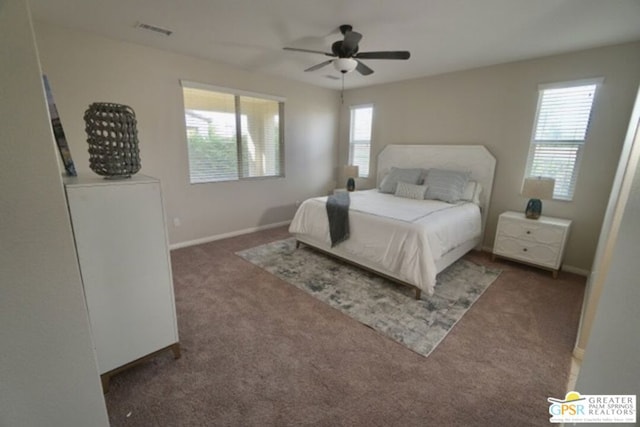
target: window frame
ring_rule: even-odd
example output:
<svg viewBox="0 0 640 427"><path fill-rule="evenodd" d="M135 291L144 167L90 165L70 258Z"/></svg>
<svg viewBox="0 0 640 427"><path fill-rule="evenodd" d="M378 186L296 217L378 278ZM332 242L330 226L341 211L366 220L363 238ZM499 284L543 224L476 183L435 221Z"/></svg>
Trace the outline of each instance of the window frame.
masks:
<svg viewBox="0 0 640 427"><path fill-rule="evenodd" d="M596 99L604 79L601 77L597 78L584 79L543 84L538 84L538 96L536 110L533 122L529 147L523 180L529 177L538 175L532 175L532 169L535 157L536 146L576 146L576 153L571 172L571 177L567 194L557 194L557 185L554 191L553 200L560 201L572 201L575 195L576 186L584 149L588 139L596 106ZM536 133L540 116L540 111L542 104L544 91L552 89L560 89L577 87L595 85L585 132L584 139L580 140L536 140Z"/></svg>
<svg viewBox="0 0 640 427"><path fill-rule="evenodd" d="M285 138L284 125L285 105L286 97L231 88L196 82L185 80L180 80L180 84L182 88L182 95L183 103L182 107L183 117L185 121L185 137L187 150L189 147L189 128L186 122L186 109L184 105L184 88L201 90L231 95L234 97L235 107L235 116L236 130L235 141L237 153L237 159L238 177L233 179L222 179L192 182L192 175L190 159L188 158L189 183L192 185L221 183L271 179L278 179L286 177L285 166ZM249 176L240 176L240 172L243 168L243 145L242 128L241 123L242 119L241 114L241 97L256 98L266 100L273 101L278 103L278 148L279 154L278 159L279 163L278 167L279 171L279 175Z"/></svg>
<svg viewBox="0 0 640 427"><path fill-rule="evenodd" d="M367 172L365 175L362 170L364 168L359 168L358 173L358 178L369 178L371 170L371 152L373 136L373 124L375 111L373 103L365 103L367 104L350 105L349 134L349 139L348 162L349 165L354 165L354 144L368 144L367 167ZM361 140L354 141L353 137L354 129L354 114L357 109L365 109L370 107L371 111L371 126L369 132L369 141Z"/></svg>

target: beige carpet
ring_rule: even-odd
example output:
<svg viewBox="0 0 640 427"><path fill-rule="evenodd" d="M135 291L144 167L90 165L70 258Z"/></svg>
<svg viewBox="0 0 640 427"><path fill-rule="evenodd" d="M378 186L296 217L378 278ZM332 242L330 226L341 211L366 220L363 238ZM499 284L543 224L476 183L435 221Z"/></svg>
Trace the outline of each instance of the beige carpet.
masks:
<svg viewBox="0 0 640 427"><path fill-rule="evenodd" d="M414 289L390 281L304 245L297 248L295 238L272 242L235 253L238 255L362 323L425 357L431 353L488 287L494 282L500 272L464 259L458 260L438 275L434 293L427 298L416 299Z"/></svg>
<svg viewBox="0 0 640 427"><path fill-rule="evenodd" d="M504 270L428 358L424 358L239 257L234 252L288 237L285 227L171 252L183 357L175 362L169 353L114 377L106 400L112 426L180 426L351 425L356 426L549 425L547 397L564 395L584 287L584 278L563 273L555 281L548 272L503 261L493 263L487 254L468 254L474 262Z"/></svg>

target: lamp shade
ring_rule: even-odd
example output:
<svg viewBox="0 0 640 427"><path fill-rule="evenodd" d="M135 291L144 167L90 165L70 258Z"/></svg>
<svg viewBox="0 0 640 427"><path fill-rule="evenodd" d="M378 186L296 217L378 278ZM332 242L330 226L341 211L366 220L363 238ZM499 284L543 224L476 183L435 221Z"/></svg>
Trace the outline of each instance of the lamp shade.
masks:
<svg viewBox="0 0 640 427"><path fill-rule="evenodd" d="M342 73L347 73L353 71L358 65L357 61L351 58L338 58L333 61L334 68Z"/></svg>
<svg viewBox="0 0 640 427"><path fill-rule="evenodd" d="M356 165L347 165L343 167L343 171L345 175L347 178L351 178L358 177L359 173L359 167Z"/></svg>
<svg viewBox="0 0 640 427"><path fill-rule="evenodd" d="M541 177L529 177L524 180L521 194L525 197L533 199L551 199L553 196L555 181L553 178Z"/></svg>

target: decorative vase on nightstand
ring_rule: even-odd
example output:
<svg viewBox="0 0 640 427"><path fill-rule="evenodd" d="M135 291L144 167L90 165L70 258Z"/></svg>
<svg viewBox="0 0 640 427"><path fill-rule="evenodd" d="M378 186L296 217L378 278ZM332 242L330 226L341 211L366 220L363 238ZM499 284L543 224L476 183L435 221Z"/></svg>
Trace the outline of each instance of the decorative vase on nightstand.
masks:
<svg viewBox="0 0 640 427"><path fill-rule="evenodd" d="M535 199L533 198L528 201L526 208L525 213L526 218L531 219L537 219L540 217L542 209L542 203L540 199Z"/></svg>
<svg viewBox="0 0 640 427"><path fill-rule="evenodd" d="M343 169L344 173L347 178L346 189L350 192L355 190L355 179L359 174L359 170L358 166L354 165L347 165L343 167Z"/></svg>
<svg viewBox="0 0 640 427"><path fill-rule="evenodd" d="M346 186L347 190L347 191L351 192L355 190L355 182L354 178L348 178Z"/></svg>
<svg viewBox="0 0 640 427"><path fill-rule="evenodd" d="M87 141L89 145L90 167L94 172L108 179L120 179L129 178L140 170L141 166L139 152L135 113L130 106L112 103L98 102L90 105L83 116L86 124Z"/></svg>

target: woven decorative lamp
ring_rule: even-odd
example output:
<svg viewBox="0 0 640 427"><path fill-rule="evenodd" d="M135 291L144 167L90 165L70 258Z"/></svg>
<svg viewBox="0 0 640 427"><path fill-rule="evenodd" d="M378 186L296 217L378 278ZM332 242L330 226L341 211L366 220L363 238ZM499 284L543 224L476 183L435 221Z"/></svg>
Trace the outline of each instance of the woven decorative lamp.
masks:
<svg viewBox="0 0 640 427"><path fill-rule="evenodd" d="M354 165L347 165L343 167L343 170L344 174L347 178L347 181L346 186L348 191L354 191L355 189L355 178L358 177L359 173L359 167Z"/></svg>
<svg viewBox="0 0 640 427"><path fill-rule="evenodd" d="M90 105L84 114L85 126L89 148L89 154L90 168L96 173L108 179L117 179L128 178L139 171L141 167L139 152L137 130L137 122L135 113L131 107L121 104L97 102Z"/></svg>
<svg viewBox="0 0 640 427"><path fill-rule="evenodd" d="M540 217L542 210L542 199L551 199L553 196L555 181L553 178L539 177L529 177L524 180L521 194L525 197L530 198L525 211L526 218L531 219L537 219Z"/></svg>

